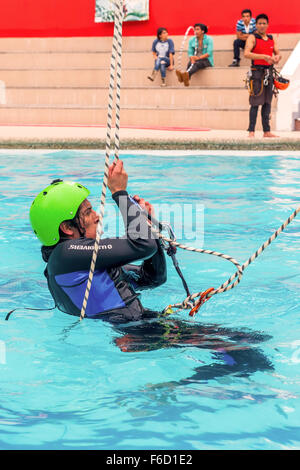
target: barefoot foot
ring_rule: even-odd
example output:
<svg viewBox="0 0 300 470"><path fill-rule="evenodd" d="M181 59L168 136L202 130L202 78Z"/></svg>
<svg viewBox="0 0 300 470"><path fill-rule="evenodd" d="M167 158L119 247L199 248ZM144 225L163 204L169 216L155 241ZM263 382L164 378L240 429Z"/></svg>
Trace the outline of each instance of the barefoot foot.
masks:
<svg viewBox="0 0 300 470"><path fill-rule="evenodd" d="M280 137L276 135L271 133L272 132L265 132L263 135L263 137L269 138L273 138Z"/></svg>

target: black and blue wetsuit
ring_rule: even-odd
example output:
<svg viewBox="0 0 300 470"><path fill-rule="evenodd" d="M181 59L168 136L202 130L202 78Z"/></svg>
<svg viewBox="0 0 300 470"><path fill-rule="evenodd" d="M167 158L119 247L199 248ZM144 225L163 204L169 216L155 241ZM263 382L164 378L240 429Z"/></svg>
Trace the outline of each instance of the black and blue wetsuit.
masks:
<svg viewBox="0 0 300 470"><path fill-rule="evenodd" d="M138 290L159 286L166 281L166 262L164 252L158 240L154 239L146 220L135 203L131 200L126 191L115 192L113 197L124 219L126 234L124 238L108 238L101 240L98 259L86 311L86 318L100 318L115 324L114 328L118 335L114 343L124 352L148 351L171 347L197 347L212 350L216 363L197 367L192 377L169 383L173 386L213 379L232 374L237 374L245 377L257 371L273 371L273 365L260 348L253 347L252 343L263 342L271 337L258 332L244 332L216 325L192 324L173 317L168 318L157 312L144 309L139 299ZM42 247L43 259L48 263L45 271L50 291L58 308L69 314L79 316L86 287L95 239L80 238L73 240L62 240L53 247ZM143 259L141 266L129 264ZM135 229L137 219L139 223L139 231ZM150 319L156 321L129 322Z"/></svg>
<svg viewBox="0 0 300 470"><path fill-rule="evenodd" d="M166 260L160 241L155 239L145 218L138 207L128 195L126 191L120 191L113 194L113 198L118 206L123 218L125 226L125 238L107 238L100 241L97 262L86 311L86 318L99 318L116 323L123 323L157 315L157 312L152 312L143 308L136 290L156 287L166 282ZM55 301L57 307L62 311L69 314L79 316L85 292L95 240L86 238L63 240L53 247L42 247L43 259L48 263L45 272L49 289ZM141 266L129 264L139 260L144 260Z"/></svg>

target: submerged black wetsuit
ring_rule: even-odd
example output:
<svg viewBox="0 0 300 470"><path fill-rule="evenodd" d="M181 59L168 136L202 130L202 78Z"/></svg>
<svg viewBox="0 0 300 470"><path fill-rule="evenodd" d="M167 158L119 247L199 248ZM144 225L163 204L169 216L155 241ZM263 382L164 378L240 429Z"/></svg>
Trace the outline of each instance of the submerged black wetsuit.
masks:
<svg viewBox="0 0 300 470"><path fill-rule="evenodd" d="M166 281L166 262L163 250L158 240L152 238L150 228L135 203L131 200L125 190L114 194L113 198L119 207L125 223L126 234L124 238L109 238L101 240L95 272L86 312L86 318L100 318L115 324L115 331L122 335L115 339L115 344L124 352L148 351L169 347L197 347L212 350L217 363L197 367L193 375L176 383L171 381L172 386L216 378L235 373L246 377L258 370L273 371L273 365L260 349L252 346L253 343L262 342L270 338L260 332L243 332L214 325L191 324L171 317L164 317L159 313L144 309L139 300L137 290L159 286ZM43 258L48 263L45 272L48 282L49 289L59 309L69 314L79 316L86 287L90 264L95 241L93 239L82 238L62 241L53 247L42 247ZM127 264L145 258L141 266ZM132 323L130 321L150 319L154 320Z"/></svg>
<svg viewBox="0 0 300 470"><path fill-rule="evenodd" d="M148 223L138 207L128 195L126 191L120 191L113 194L113 198L118 206L123 218L125 226L125 238L107 238L100 241L97 262L86 311L86 317L93 318L99 318L116 323L127 322L157 315L157 313L144 309L139 300L137 290L156 287L166 282L166 260L160 241L154 238ZM56 305L60 310L69 314L79 316L85 292L95 240L86 238L65 240L52 247L42 246L43 259L48 263L45 272L49 289L55 301ZM144 259L141 266L127 264Z"/></svg>

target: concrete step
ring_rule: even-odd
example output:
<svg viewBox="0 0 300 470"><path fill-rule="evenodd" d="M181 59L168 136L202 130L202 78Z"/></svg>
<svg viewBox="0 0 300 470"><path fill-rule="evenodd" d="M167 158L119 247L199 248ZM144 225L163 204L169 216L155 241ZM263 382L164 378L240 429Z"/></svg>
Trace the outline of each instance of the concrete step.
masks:
<svg viewBox="0 0 300 470"><path fill-rule="evenodd" d="M122 89L121 98L121 107L125 107L130 106L140 110L149 107L157 109L162 109L171 107L180 108L197 108L216 109L220 108L233 109L248 109L249 93L243 88L215 88L183 87L179 88L175 87L163 88L158 87L152 88L139 88L135 87ZM93 108L105 106L108 100L107 88L6 88L6 95L5 106L21 107L26 106L72 107Z"/></svg>
<svg viewBox="0 0 300 470"><path fill-rule="evenodd" d="M123 38L125 50L147 50L151 48L152 42L156 37L151 37L147 36L145 37L127 37ZM300 39L300 33L292 34L276 34L272 34L277 42L278 42L279 48L294 48ZM216 35L212 36L214 43L214 50L232 50L233 42L236 38L236 33L231 35ZM184 36L174 36L170 35L170 37L174 42L176 51L180 50ZM187 45L189 40L194 36L190 33L185 43L187 50Z"/></svg>
<svg viewBox="0 0 300 470"><path fill-rule="evenodd" d="M0 79L1 91L0 124L65 125L105 125L107 117L107 91L112 38L1 38L0 43ZM248 93L243 87L243 81L250 62L243 59L241 63L245 68L227 68L232 60L232 43L235 36L214 36L215 50L214 56L216 67L204 70L192 77L191 87L187 88L178 82L174 71L167 73L167 88L160 89L160 77L153 83L146 78L153 66L153 60L150 50L153 37L134 38L130 37L124 38L123 74L121 122L125 126L174 126L209 127L215 129L246 129L248 125ZM299 39L300 35L281 35L279 39L281 48L285 49L282 65ZM178 51L183 37L175 37L175 44ZM186 51L183 56L183 66L187 61ZM273 113L276 106L274 100Z"/></svg>
<svg viewBox="0 0 300 470"><path fill-rule="evenodd" d="M43 53L39 52L35 53L16 53L9 52L0 54L0 72L3 70L30 70L34 69L39 70L47 70L84 69L88 69L109 68L111 56L110 52L100 52L96 53L92 52L80 53ZM126 68L153 68L153 58L150 52L124 52L122 59L122 66ZM233 57L231 51L215 51L214 56L215 66L220 67L228 66L232 61ZM282 60L280 64L282 66L290 55L291 50L282 50ZM183 69L188 61L187 53L184 53L182 59ZM250 61L242 58L241 65L246 66L250 66Z"/></svg>
<svg viewBox="0 0 300 470"><path fill-rule="evenodd" d="M40 52L79 52L111 51L112 41L112 37L75 37L73 38L0 38L0 52L23 52L29 52L33 51ZM123 49L129 51L149 51L155 36L148 36L132 37L123 37ZM294 48L297 43L300 39L300 34L275 34L273 35L278 42L279 48ZM231 35L223 35L213 36L215 50L232 50L232 44L237 35L233 34ZM171 36L174 42L176 51L180 50L182 42L184 36ZM190 34L186 43L186 50L188 41L193 36Z"/></svg>
<svg viewBox="0 0 300 470"><path fill-rule="evenodd" d="M107 87L109 83L109 69L90 69L74 70L71 69L67 70L2 70L0 74L1 81L5 83L6 87L83 87L87 88L92 87ZM231 68L227 67L221 68L215 67L203 70L192 77L191 84L194 86L221 86L230 87L243 86L248 67ZM142 86L152 88L161 84L160 76L159 74L153 83L146 78L152 70L148 68L128 69L124 68L122 72L122 87ZM167 71L167 86L181 86L174 71Z"/></svg>
<svg viewBox="0 0 300 470"><path fill-rule="evenodd" d="M241 110L228 110L224 109L220 110L196 109L180 109L172 108L160 110L150 108L141 110L132 109L128 107L123 109L121 115L121 126L153 127L162 126L201 127L215 129L241 129L246 130L248 126L248 118L249 112L247 109ZM64 126L75 125L106 125L107 113L106 109L87 109L45 108L40 107L36 108L2 108L0 110L0 124L13 125L17 123L20 125L60 125ZM257 121L257 130L261 129L260 115ZM272 119L274 123L274 115Z"/></svg>

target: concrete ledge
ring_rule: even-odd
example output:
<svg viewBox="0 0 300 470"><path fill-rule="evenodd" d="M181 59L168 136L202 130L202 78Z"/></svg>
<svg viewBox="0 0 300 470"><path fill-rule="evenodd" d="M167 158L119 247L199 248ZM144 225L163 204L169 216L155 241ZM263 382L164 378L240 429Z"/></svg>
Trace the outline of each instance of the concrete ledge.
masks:
<svg viewBox="0 0 300 470"><path fill-rule="evenodd" d="M242 150L251 152L256 151L267 151L271 152L280 151L300 151L300 141L280 141L275 142L255 141L248 142L242 141L189 141L162 141L158 143L157 141L145 140L141 141L137 140L123 140L120 149L123 150L184 150L213 150L217 151L224 150ZM58 141L54 140L29 142L29 140L25 141L0 141L0 149L86 149L105 150L105 140L74 140Z"/></svg>
<svg viewBox="0 0 300 470"><path fill-rule="evenodd" d="M0 38L0 52L15 51L22 52L36 50L42 52L57 52L62 50L65 52L79 52L103 50L111 51L112 37L109 37L61 37L39 38ZM149 36L123 36L124 51L130 51L145 50L150 51L155 35ZM277 40L280 48L287 48L294 47L300 37L300 33L283 33L279 34L270 30L270 34L273 34ZM222 49L232 50L232 44L237 35L234 34L230 35L213 35L215 50ZM179 51L183 39L183 35L170 35L175 44L175 49ZM188 38L188 41L192 36L192 31Z"/></svg>
<svg viewBox="0 0 300 470"><path fill-rule="evenodd" d="M300 132L280 132L276 133L279 137L275 139L262 138L262 134L259 130L255 139L249 139L246 131L206 130L196 129L192 130L178 129L159 129L151 128L147 129L127 128L122 128L120 133L121 143L121 149L141 149L170 150L174 149L191 150L287 150L300 150ZM32 149L47 148L105 149L106 127L86 127L82 126L66 127L24 126L0 126L0 148L28 148Z"/></svg>

